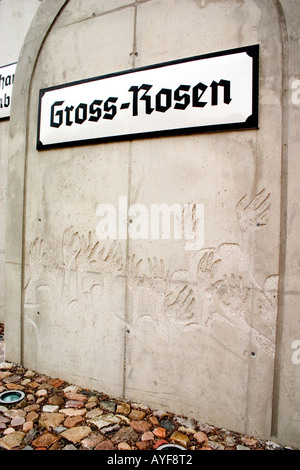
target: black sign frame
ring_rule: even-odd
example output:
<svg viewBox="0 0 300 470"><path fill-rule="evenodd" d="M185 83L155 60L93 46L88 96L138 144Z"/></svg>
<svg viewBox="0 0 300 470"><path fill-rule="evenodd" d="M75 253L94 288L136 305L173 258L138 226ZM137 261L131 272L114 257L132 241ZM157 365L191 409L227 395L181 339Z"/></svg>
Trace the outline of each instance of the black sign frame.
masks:
<svg viewBox="0 0 300 470"><path fill-rule="evenodd" d="M37 130L37 137L36 150L42 150L56 148L60 148L83 145L88 145L100 143L114 142L137 139L142 139L156 137L187 135L198 133L205 133L225 131L259 129L259 44L248 46L195 56L187 58L170 61L142 67L89 78L41 89L39 93L39 100ZM190 128L179 128L163 130L131 133L129 134L92 138L47 144L43 144L40 139L41 113L41 108L43 96L48 92L54 90L71 87L77 85L128 74L133 74L140 71L145 71L164 67L170 65L174 65L192 61L217 57L241 53L246 52L249 56L253 58L252 79L252 113L245 122L240 122L189 127Z"/></svg>

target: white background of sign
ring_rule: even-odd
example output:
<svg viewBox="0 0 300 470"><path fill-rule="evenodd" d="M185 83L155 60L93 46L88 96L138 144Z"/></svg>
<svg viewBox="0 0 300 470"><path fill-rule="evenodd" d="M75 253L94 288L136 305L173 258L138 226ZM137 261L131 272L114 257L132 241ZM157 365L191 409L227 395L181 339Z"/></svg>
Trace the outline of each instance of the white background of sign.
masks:
<svg viewBox="0 0 300 470"><path fill-rule="evenodd" d="M13 85L13 81L17 63L12 64L0 67L0 119L6 118L10 116L10 110L12 91Z"/></svg>
<svg viewBox="0 0 300 470"><path fill-rule="evenodd" d="M140 134L158 132L179 129L191 129L201 127L244 123L253 112L253 58L244 51L206 58L196 58L178 63L161 64L150 68L124 73L65 86L41 91L39 132L38 141L38 148L51 145ZM160 112L156 109L150 114L146 114L146 102L140 99L146 91L139 91L138 98L138 115L133 117L133 92L128 90L133 86L141 87L144 83L153 86L147 93L151 98L151 107L155 109L156 95L163 89L172 89L172 106L165 112ZM214 81L219 83L221 79L230 81L230 94L231 100L229 104L224 103L224 87L218 86L218 105L212 106L212 89L210 84ZM174 109L174 105L180 101L174 101L174 92L181 85L191 85L188 92L180 91L181 95L188 93L191 98L190 104L184 109ZM192 89L201 82L208 87L201 97L199 92L199 101L208 103L203 107L192 107ZM98 122L90 122L89 106L96 99L102 101L102 114ZM110 97L118 98L117 103L108 103L117 107L117 112L113 119L102 119L106 112L103 108L105 101ZM81 124L75 122L75 109L81 103L87 104L87 119ZM54 119L59 125L59 112L63 117L63 123L58 127L50 127L51 107L54 103L63 101L63 104L55 106ZM72 124L67 127L65 107L74 107L69 113L69 118ZM163 107L166 103L166 97L163 93L160 101ZM127 109L122 109L121 104L131 103ZM81 109L78 116L83 116Z"/></svg>

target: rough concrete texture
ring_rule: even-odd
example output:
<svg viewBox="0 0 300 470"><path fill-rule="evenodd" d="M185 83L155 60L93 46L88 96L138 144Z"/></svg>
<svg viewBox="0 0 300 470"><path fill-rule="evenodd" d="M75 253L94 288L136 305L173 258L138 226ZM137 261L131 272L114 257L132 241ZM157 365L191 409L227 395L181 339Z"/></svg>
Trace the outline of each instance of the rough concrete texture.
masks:
<svg viewBox="0 0 300 470"><path fill-rule="evenodd" d="M2 0L0 7L0 67L17 62L20 51L26 34L35 13L40 4L40 0L30 0L26 1L26 7L24 0L17 0L12 3L8 0ZM9 120L0 121L0 321L4 322L4 277L5 255L5 232L7 177L9 130Z"/></svg>
<svg viewBox="0 0 300 470"><path fill-rule="evenodd" d="M287 89L289 73L299 78L298 40L299 8L292 1L246 0L167 0L129 1L55 0L47 7L43 2L27 37L14 91L17 105L12 112L9 175L10 181L6 271L8 304L6 308L7 360L23 363L26 367L116 396L144 402L267 440L275 432L283 444L298 446L300 433L299 388L300 366L293 363L291 344L300 337L297 313L299 268L297 227L299 223L297 143L299 139L299 106L292 103ZM258 43L260 47L260 129L254 130L138 140L37 152L35 148L39 89L71 81L190 56ZM127 196L129 204L140 203L149 208L151 204L202 203L205 209L205 242L203 250L187 251L186 240L120 240L103 243L96 238L97 206L102 203L118 204L119 196ZM36 68L26 69L29 56ZM193 213L188 221L193 225Z"/></svg>
<svg viewBox="0 0 300 470"><path fill-rule="evenodd" d="M8 131L9 125L8 121L0 122L0 190L0 264L1 268L0 273L0 321L4 322L4 277L5 255L5 222L6 200L7 183L8 147Z"/></svg>

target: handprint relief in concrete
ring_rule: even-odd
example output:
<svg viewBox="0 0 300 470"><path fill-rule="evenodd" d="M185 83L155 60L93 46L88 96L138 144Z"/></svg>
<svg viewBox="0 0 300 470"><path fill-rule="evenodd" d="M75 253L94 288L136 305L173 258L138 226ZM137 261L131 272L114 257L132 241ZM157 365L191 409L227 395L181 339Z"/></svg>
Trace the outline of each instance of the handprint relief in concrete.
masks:
<svg viewBox="0 0 300 470"><path fill-rule="evenodd" d="M178 269L170 275L165 269L163 259L159 262L155 259L149 263L148 259L149 272L144 279L140 276L133 281L131 271L130 284L133 302L134 331L138 337L138 326L146 320L157 326L158 334L168 341L174 341L185 331L194 330L210 333L216 323L228 323L252 339L253 344L272 357L274 353L275 328L277 309L277 291L278 275L270 275L261 287L256 279L253 258L255 247L255 234L267 224L271 209L270 194L263 189L249 202L244 195L237 205L237 216L243 236L243 247L235 243L225 243L217 247L191 251L184 240L188 269ZM195 211L189 210L183 219L189 236L196 226ZM251 322L254 307L262 323L268 327L268 336L257 329ZM146 288L151 291L152 312L145 315L143 301ZM253 303L253 291L259 292L258 306ZM139 270L144 263L142 259L138 261ZM141 342L145 339L141 336Z"/></svg>
<svg viewBox="0 0 300 470"><path fill-rule="evenodd" d="M270 194L263 190L249 200L245 194L236 205L238 222L243 236L243 245L232 243L224 243L217 247L204 248L199 250L190 250L186 240L183 241L187 263L186 269L178 269L171 273L167 269L165 260L154 257L138 258L136 254L131 255L125 264L125 254L121 244L115 239L108 247L93 238L92 232L82 235L72 227L66 228L62 236L62 269L63 275L53 276L54 269L62 270L54 266L47 272L54 305L57 301L57 292L61 293L61 300L65 310L74 313L84 310L88 322L88 311L92 310L94 316L99 314L99 304L106 305L114 290L114 283L117 276L126 278L128 293L129 314L126 322L119 312L114 314L121 322L140 341L144 341L148 325L156 329L161 341L175 342L183 332L191 331L209 333L219 324L225 322L250 337L256 346L272 357L274 352L275 329L277 305L278 275L269 275L261 287L256 279L253 258L255 247L255 234L267 224L271 209ZM29 248L28 265L29 279L25 289L26 303L37 303L37 294L43 274L50 262L44 241L36 238ZM195 213L189 204L189 211L184 214L184 232L191 241L191 233L198 229ZM263 328L263 333L252 321L253 313L258 316ZM252 298L257 298L256 304Z"/></svg>
<svg viewBox="0 0 300 470"><path fill-rule="evenodd" d="M254 268L254 262L253 258L254 254L255 238L256 233L262 229L267 224L269 215L271 210L270 193L267 194L265 189L263 189L248 203L247 195L243 196L236 206L237 215L240 228L243 234L243 245L242 249L244 257L247 257L247 260L251 265L252 272Z"/></svg>
<svg viewBox="0 0 300 470"><path fill-rule="evenodd" d="M34 241L30 244L28 257L29 273L29 278L25 286L25 303L32 304L37 304L36 295L38 286L38 282L43 274L44 269L46 269L50 262L49 254L45 248L45 244L43 240L37 237Z"/></svg>

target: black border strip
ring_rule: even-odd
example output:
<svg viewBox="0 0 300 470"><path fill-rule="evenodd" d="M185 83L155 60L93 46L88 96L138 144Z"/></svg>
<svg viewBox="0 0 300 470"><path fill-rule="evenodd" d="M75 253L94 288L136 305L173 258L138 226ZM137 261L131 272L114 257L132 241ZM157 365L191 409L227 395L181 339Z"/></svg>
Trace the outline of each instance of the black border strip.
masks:
<svg viewBox="0 0 300 470"><path fill-rule="evenodd" d="M14 62L9 64L1 66L0 65L0 70L6 67L8 67L12 65L16 65L15 64L17 65L17 62ZM10 119L10 114L9 116L1 117L0 116L0 121L5 121Z"/></svg>
<svg viewBox="0 0 300 470"><path fill-rule="evenodd" d="M175 60L123 71L108 74L80 80L41 89L39 93L39 100L37 130L37 142L36 146L37 150L51 149L93 144L136 139L142 139L157 136L159 137L177 135L187 135L197 133L202 133L246 129L259 129L258 121L259 75L259 44L248 46L195 56L187 58ZM150 131L137 133L95 138L75 141L62 142L44 145L40 140L40 130L41 108L42 99L45 93L51 91L109 78L132 73L169 66L192 61L240 53L245 51L249 56L253 58L253 73L252 82L253 86L252 95L252 113L245 122L239 122L227 124L219 124L207 126L200 126L158 131Z"/></svg>

